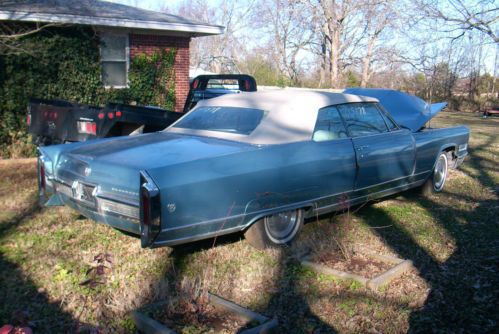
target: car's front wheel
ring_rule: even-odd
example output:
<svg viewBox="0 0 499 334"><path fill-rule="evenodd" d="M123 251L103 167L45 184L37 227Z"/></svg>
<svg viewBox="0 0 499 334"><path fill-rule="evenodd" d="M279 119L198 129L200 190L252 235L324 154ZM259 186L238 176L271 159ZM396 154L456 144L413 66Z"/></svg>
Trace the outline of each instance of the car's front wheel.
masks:
<svg viewBox="0 0 499 334"><path fill-rule="evenodd" d="M449 159L450 153L445 152L441 152L437 160L432 174L422 187L422 193L425 195L442 191L446 181L448 173Z"/></svg>
<svg viewBox="0 0 499 334"><path fill-rule="evenodd" d="M254 223L245 233L245 237L249 244L258 249L264 249L289 244L297 235L303 226L304 216L302 209L296 209L267 216Z"/></svg>

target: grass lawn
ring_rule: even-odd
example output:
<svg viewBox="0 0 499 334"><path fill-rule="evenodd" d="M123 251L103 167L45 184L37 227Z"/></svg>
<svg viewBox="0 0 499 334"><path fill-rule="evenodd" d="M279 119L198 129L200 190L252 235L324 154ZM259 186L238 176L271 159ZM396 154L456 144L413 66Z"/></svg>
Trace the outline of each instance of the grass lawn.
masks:
<svg viewBox="0 0 499 334"><path fill-rule="evenodd" d="M263 251L254 250L237 236L217 240L217 246L212 248L213 240L175 249L142 250L138 240L105 226L93 223L67 208L40 208L37 203L35 163L33 159L0 161L0 324L27 322L38 333L92 332L132 333L136 330L129 315L130 311L156 300L174 298L187 286L212 292L269 316L278 318L281 333L340 333L463 332L494 332L499 326L499 212L498 208L499 182L499 118L483 119L476 114L442 113L432 122L432 126L468 125L471 129L470 154L460 170L452 171L443 193L425 199L412 191L339 214L321 217L305 226L298 241L291 248ZM342 281L330 276L316 274L299 265L297 258L304 251L341 253L347 257L362 248L413 260L415 268L375 293L351 281ZM185 333L195 333L191 326Z"/></svg>

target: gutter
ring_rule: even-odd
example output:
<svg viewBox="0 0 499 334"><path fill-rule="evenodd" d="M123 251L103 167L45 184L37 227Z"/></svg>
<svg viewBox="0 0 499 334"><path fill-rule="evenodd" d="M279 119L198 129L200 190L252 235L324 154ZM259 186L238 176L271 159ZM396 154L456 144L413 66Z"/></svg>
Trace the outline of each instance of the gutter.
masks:
<svg viewBox="0 0 499 334"><path fill-rule="evenodd" d="M6 20L32 22L44 22L55 23L76 24L102 26L145 29L164 31L170 31L192 33L193 36L205 36L223 34L226 29L222 26L196 24L172 23L156 21L146 21L129 19L105 18L85 16L65 14L50 14L34 13L19 11L0 11L0 20Z"/></svg>

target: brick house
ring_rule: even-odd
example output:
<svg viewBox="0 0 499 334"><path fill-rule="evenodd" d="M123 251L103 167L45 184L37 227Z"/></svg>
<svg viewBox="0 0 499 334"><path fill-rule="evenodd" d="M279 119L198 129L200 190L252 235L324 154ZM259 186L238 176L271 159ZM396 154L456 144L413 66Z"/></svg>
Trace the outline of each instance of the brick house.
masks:
<svg viewBox="0 0 499 334"><path fill-rule="evenodd" d="M220 34L224 33L224 27L211 25L177 16L104 1L92 0L0 0L0 20L7 21L14 21L82 25L92 26L98 34L101 41L100 46L102 81L106 87L121 88L127 87L130 59L139 54L148 54L163 49L176 48L177 52L174 65L175 77L175 83L176 111L181 111L189 90L189 45L192 38Z"/></svg>

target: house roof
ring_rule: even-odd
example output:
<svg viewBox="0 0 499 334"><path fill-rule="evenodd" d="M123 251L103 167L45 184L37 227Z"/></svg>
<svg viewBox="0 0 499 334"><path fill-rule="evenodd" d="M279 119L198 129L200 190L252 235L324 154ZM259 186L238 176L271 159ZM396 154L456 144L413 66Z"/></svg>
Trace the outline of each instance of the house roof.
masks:
<svg viewBox="0 0 499 334"><path fill-rule="evenodd" d="M187 33L192 36L201 36L223 34L224 27L204 23L178 16L105 1L93 0L0 0L0 20L10 20L32 22L39 22L62 23L127 28L145 29L158 31Z"/></svg>

